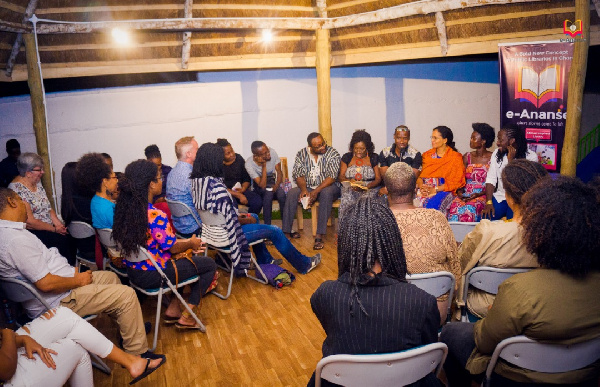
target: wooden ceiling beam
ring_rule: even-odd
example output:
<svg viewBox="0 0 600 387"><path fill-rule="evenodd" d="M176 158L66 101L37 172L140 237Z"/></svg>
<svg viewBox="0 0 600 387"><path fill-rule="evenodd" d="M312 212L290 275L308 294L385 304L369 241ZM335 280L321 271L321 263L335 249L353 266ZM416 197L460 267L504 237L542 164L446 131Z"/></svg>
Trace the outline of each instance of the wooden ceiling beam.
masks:
<svg viewBox="0 0 600 387"><path fill-rule="evenodd" d="M23 37L22 33L18 33L14 43L11 50L11 53L7 61L6 69L6 73L7 77L11 77L12 70L19 52L23 43ZM26 24L33 14L37 6L38 0L30 0L25 12L22 23Z"/></svg>
<svg viewBox="0 0 600 387"><path fill-rule="evenodd" d="M190 31L183 32L182 56L181 65L182 69L188 69L188 63L190 58L191 46L191 40L192 32ZM185 0L184 11L184 17L187 19L192 19L193 0Z"/></svg>
<svg viewBox="0 0 600 387"><path fill-rule="evenodd" d="M442 12L436 12L435 16L436 20L435 24L437 29L438 36L440 43L442 57L447 55L448 47L446 28L444 17Z"/></svg>
<svg viewBox="0 0 600 387"><path fill-rule="evenodd" d="M600 0L592 0L593 5L599 17L600 17Z"/></svg>
<svg viewBox="0 0 600 387"><path fill-rule="evenodd" d="M139 12L180 10L185 8L185 4L138 4L136 5L102 6L70 7L42 8L37 10L37 15L65 14L76 13L108 13L129 12L134 11ZM274 5L264 4L193 4L193 10L225 10L236 11L252 10L257 11L261 10L270 11L278 11L316 13L316 8L307 6ZM0 5L2 4L2 0L0 0Z"/></svg>
<svg viewBox="0 0 600 387"><path fill-rule="evenodd" d="M28 25L0 20L0 31L3 32L24 33L29 33L32 31L32 27Z"/></svg>

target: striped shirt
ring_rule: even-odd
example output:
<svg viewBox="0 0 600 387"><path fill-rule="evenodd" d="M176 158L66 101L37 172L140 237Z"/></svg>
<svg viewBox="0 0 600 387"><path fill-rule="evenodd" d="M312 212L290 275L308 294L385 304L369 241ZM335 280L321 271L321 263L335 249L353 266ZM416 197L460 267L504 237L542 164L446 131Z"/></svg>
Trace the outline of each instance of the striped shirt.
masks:
<svg viewBox="0 0 600 387"><path fill-rule="evenodd" d="M308 147L301 149L296 156L292 174L294 180L300 177L304 177L306 180L306 184L307 188L316 188L328 177L333 179L337 179L340 167L340 163L341 159L339 153L333 148L328 146L324 155L318 155L316 162Z"/></svg>

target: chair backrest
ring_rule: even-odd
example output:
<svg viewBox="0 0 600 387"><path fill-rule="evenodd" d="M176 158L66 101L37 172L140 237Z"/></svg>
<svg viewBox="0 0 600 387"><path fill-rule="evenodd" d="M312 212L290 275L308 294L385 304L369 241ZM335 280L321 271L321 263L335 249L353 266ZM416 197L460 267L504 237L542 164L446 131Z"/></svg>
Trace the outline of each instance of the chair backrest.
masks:
<svg viewBox="0 0 600 387"><path fill-rule="evenodd" d="M315 386L320 387L322 378L334 383L349 387L358 386L368 386L372 387L383 386L402 386L413 383L433 372L439 373L447 353L447 346L442 343L434 343L397 353L369 355L334 355L321 359L317 365L315 375Z"/></svg>
<svg viewBox="0 0 600 387"><path fill-rule="evenodd" d="M198 212L202 221L202 230L201 239L209 245L216 247L225 247L230 246L233 241L230 241L229 236L225 227L226 223L225 217L220 214L214 214L207 210L200 210Z"/></svg>
<svg viewBox="0 0 600 387"><path fill-rule="evenodd" d="M505 280L514 275L532 270L529 268L500 268L480 266L474 268L467 273L464 285L463 293L464 301L466 301L467 293L469 285L491 294L497 294L499 285Z"/></svg>
<svg viewBox="0 0 600 387"><path fill-rule="evenodd" d="M406 280L423 290L437 298L449 292L449 299L452 299L452 296L456 281L454 276L450 272L444 271L439 272L414 274L406 276Z"/></svg>
<svg viewBox="0 0 600 387"><path fill-rule="evenodd" d="M118 248L118 244L113 240L112 235L112 229L107 228L105 229L97 229L97 234L101 244L105 247L107 248L116 249Z"/></svg>
<svg viewBox="0 0 600 387"><path fill-rule="evenodd" d="M71 221L67 227L69 234L73 237L77 239L82 239L90 237L95 235L95 229L91 225L84 222L78 221Z"/></svg>
<svg viewBox="0 0 600 387"><path fill-rule="evenodd" d="M591 364L600 359L600 337L587 341L575 344L565 345L557 344L541 343L521 335L506 339L500 342L495 349L490 362L486 371L486 379L489 380L499 357L502 359L521 368L544 373L560 373L583 368Z"/></svg>
<svg viewBox="0 0 600 387"><path fill-rule="evenodd" d="M199 226L202 225L192 209L186 204L182 202L168 199L165 199L171 212L172 217L181 217L191 215Z"/></svg>
<svg viewBox="0 0 600 387"><path fill-rule="evenodd" d="M472 231L479 222L455 222L451 221L449 224L452 230L454 235L457 242L462 242L465 237L468 233Z"/></svg>
<svg viewBox="0 0 600 387"><path fill-rule="evenodd" d="M42 303L46 309L51 309L50 305L47 302L39 293L36 287L23 280L15 278L6 278L2 277L0 280L0 285L5 296L10 300L16 303L20 303L36 299Z"/></svg>

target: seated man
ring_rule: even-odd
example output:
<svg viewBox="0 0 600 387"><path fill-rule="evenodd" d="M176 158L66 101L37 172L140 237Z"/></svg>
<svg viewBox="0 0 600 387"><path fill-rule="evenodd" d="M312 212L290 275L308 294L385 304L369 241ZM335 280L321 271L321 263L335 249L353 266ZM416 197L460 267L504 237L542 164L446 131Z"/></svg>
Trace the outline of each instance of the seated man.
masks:
<svg viewBox="0 0 600 387"><path fill-rule="evenodd" d="M319 200L318 217L318 224L313 249L318 250L324 248L323 237L326 233L327 222L332 210L332 203L339 198L341 193L339 185L336 181L339 171L341 159L339 154L333 147L328 147L324 139L319 133L313 132L307 138L308 147L301 149L296 156L292 176L298 186L289 191L282 216L282 231L293 238L300 238L299 232L292 232L292 225L296 212L298 202L304 197L309 197L309 206Z"/></svg>
<svg viewBox="0 0 600 387"><path fill-rule="evenodd" d="M192 171L192 167L198 150L198 143L192 136L179 139L175 144L175 150L178 161L174 168L170 172L166 195L167 199L181 202L189 206L198 220L201 220L195 208L192 197L190 175ZM192 215L188 215L181 217L172 217L173 225L180 235L185 238L189 238L193 235L200 235L201 229Z"/></svg>
<svg viewBox="0 0 600 387"><path fill-rule="evenodd" d="M135 292L132 288L120 284L118 277L113 272L101 271L79 273L77 269L69 265L66 258L62 257L55 248L49 249L24 227L27 216L25 205L18 195L9 189L0 188L0 277L24 279L35 286L51 307L64 306L70 309L80 316L84 316L105 312L117 321L123 341L123 346L126 352L148 358L159 356L149 352L142 312ZM35 318L45 311L44 307L37 299L23 303L30 318Z"/></svg>
<svg viewBox="0 0 600 387"><path fill-rule="evenodd" d="M245 163L246 170L253 181L252 190L262 198L262 207L264 220L264 224L271 225L272 200L276 197L279 203L280 211L283 211L286 195L282 187L283 176L280 159L275 150L269 147L262 141L254 141L251 145L251 149L253 156L247 159Z"/></svg>
<svg viewBox="0 0 600 387"><path fill-rule="evenodd" d="M422 154L409 144L410 138L410 129L404 125L400 125L394 129L394 143L389 147L384 148L380 153L379 160L380 173L383 179L388 168L393 164L397 162L403 162L411 166L416 177L418 178L420 174L422 165ZM380 195L387 195L387 189L385 185L378 190Z"/></svg>

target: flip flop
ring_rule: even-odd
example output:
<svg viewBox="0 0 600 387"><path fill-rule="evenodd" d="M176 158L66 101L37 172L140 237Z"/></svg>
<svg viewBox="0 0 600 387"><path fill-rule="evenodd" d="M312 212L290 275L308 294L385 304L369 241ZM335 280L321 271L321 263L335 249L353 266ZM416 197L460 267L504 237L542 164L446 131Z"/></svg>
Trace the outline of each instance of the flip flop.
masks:
<svg viewBox="0 0 600 387"><path fill-rule="evenodd" d="M175 326L177 329L186 330L199 330L200 328L200 326L196 325L184 325L177 323L176 322Z"/></svg>
<svg viewBox="0 0 600 387"><path fill-rule="evenodd" d="M314 250L320 250L324 248L324 244L322 239L320 238L315 238L315 239L313 247Z"/></svg>
<svg viewBox="0 0 600 387"><path fill-rule="evenodd" d="M150 369L148 368L150 364L151 360L152 359L147 359L147 363L144 372L140 375L131 381L129 384L132 385L145 378L149 375L151 374L163 365L166 361L166 356L164 355L159 355L161 359L161 362L154 368Z"/></svg>
<svg viewBox="0 0 600 387"><path fill-rule="evenodd" d="M166 324L172 324L177 323L180 317L176 317L174 315L173 317L165 315L163 319L163 322Z"/></svg>
<svg viewBox="0 0 600 387"><path fill-rule="evenodd" d="M294 239L298 239L301 238L301 234L298 232L294 231L288 234L290 238Z"/></svg>

